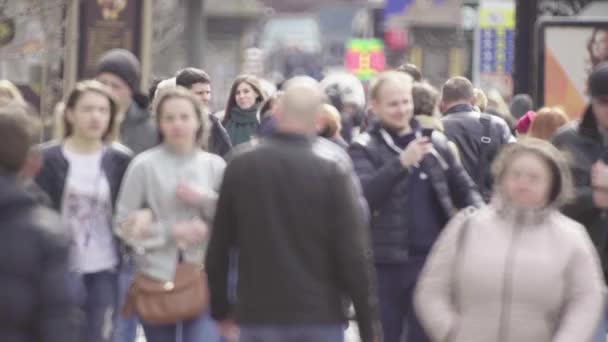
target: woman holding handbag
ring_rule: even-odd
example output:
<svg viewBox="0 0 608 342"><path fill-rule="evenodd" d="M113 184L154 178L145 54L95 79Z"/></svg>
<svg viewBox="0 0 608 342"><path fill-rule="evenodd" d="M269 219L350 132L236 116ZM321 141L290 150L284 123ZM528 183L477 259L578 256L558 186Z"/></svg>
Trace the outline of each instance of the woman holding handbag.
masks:
<svg viewBox="0 0 608 342"><path fill-rule="evenodd" d="M452 220L438 239L424 268L415 293L415 308L423 326L433 341L470 342L552 342L591 341L601 316L604 305L603 278L598 257L587 233L581 225L561 214L558 209L571 189L570 173L562 155L550 143L530 138L506 147L493 165L496 192L490 205L471 214L461 214Z"/></svg>
<svg viewBox="0 0 608 342"><path fill-rule="evenodd" d="M135 250L136 275L125 306L125 314L135 311L140 318L148 342L179 342L220 341L217 329L208 312L208 297L203 264L207 240L225 164L223 159L205 151L209 127L202 109L193 95L186 89L179 87L161 91L155 100L155 113L162 140L161 145L137 156L128 169L118 202L117 234Z"/></svg>

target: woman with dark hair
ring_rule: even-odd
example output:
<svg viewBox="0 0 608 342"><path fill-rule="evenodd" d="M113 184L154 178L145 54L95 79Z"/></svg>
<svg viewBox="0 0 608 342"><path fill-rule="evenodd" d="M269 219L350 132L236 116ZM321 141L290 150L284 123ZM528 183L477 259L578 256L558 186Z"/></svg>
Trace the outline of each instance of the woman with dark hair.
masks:
<svg viewBox="0 0 608 342"><path fill-rule="evenodd" d="M112 219L120 184L131 157L131 152L125 147L113 143L115 120L118 110L118 105L110 90L97 81L85 81L77 84L67 99L63 117L64 135L62 141L50 143L42 149L43 167L35 180L51 199L53 208L61 214L65 225L70 231L72 240L71 253L71 268L75 287L82 296L81 306L86 315L86 320L80 341L89 342L109 342L112 338L112 329L117 300L117 276L116 269L119 263L119 256L113 234Z"/></svg>
<svg viewBox="0 0 608 342"><path fill-rule="evenodd" d="M256 134L259 126L258 113L261 103L265 101L266 96L258 79L252 75L242 75L237 77L232 86L230 92L223 122L224 126L230 137L233 146L250 141Z"/></svg>
<svg viewBox="0 0 608 342"><path fill-rule="evenodd" d="M128 299L126 308L135 311L140 319L148 342L178 342L219 341L218 333L203 300L193 313L175 315L157 311L153 319L149 312L141 311L137 298L138 280L145 279L169 291L174 290L180 282L179 275L194 268L193 273L186 273L196 281L207 282L202 269L207 241L225 165L223 158L206 151L209 123L197 99L188 89L179 87L165 89L159 93L155 102L155 115L161 136L162 144L137 156L127 171L117 204L117 235L135 250L136 278L135 286ZM201 298L190 296L181 300L199 303ZM151 295L163 296L162 290ZM183 306L183 302L173 304Z"/></svg>
<svg viewBox="0 0 608 342"><path fill-rule="evenodd" d="M591 341L604 308L604 283L599 259L584 227L560 213L559 208L573 193L570 173L564 156L549 143L538 139L529 138L506 146L493 165L496 192L491 203L478 211L461 213L450 222L434 245L417 285L415 300L416 312L432 341L497 341L510 342Z"/></svg>

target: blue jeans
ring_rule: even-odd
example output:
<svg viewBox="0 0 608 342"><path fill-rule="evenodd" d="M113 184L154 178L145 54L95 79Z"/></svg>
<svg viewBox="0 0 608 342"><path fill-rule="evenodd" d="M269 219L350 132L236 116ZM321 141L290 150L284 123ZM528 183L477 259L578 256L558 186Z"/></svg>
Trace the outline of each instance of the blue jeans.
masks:
<svg viewBox="0 0 608 342"><path fill-rule="evenodd" d="M211 318L209 313L204 313L192 320L164 325L150 325L142 321L143 327L147 342L219 342L221 341L216 323Z"/></svg>
<svg viewBox="0 0 608 342"><path fill-rule="evenodd" d="M317 324L315 325L244 325L240 326L240 342L344 342L344 331L342 325L323 325Z"/></svg>
<svg viewBox="0 0 608 342"><path fill-rule="evenodd" d="M597 330L596 335L594 338L593 342L606 342L607 340L608 324L608 310L602 317Z"/></svg>
<svg viewBox="0 0 608 342"><path fill-rule="evenodd" d="M134 275L134 266L132 258L124 258L118 277L118 314L116 318L114 338L114 342L135 342L137 330L137 326L139 323L138 317L134 315L128 318L123 317L121 313L122 306L124 305L126 297Z"/></svg>
<svg viewBox="0 0 608 342"><path fill-rule="evenodd" d="M117 299L117 276L115 271L103 271L98 273L82 274L71 273L71 277L72 285L81 308L85 315L85 323L82 328L80 341L87 342L110 342L112 341Z"/></svg>
<svg viewBox="0 0 608 342"><path fill-rule="evenodd" d="M416 285L419 274L424 264L424 258L413 257L405 263L401 264L376 264L376 271L378 279L378 293L380 308L381 318L384 340L388 342L424 342L429 341L415 314L413 306L413 292Z"/></svg>

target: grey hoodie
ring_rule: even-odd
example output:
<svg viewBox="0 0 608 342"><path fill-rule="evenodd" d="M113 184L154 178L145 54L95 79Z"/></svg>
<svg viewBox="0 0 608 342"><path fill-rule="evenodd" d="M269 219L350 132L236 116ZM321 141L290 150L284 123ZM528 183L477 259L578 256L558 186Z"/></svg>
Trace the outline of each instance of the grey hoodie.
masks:
<svg viewBox="0 0 608 342"><path fill-rule="evenodd" d="M136 101L133 101L127 112L123 121L120 126L120 138L121 142L132 150L136 155L157 145L160 143L160 137L155 122L146 110L141 107Z"/></svg>

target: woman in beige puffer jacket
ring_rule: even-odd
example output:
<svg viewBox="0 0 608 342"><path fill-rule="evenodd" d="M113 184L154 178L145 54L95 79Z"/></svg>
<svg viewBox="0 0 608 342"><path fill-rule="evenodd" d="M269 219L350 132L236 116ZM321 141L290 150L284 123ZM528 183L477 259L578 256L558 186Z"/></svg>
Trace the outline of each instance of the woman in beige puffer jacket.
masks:
<svg viewBox="0 0 608 342"><path fill-rule="evenodd" d="M565 200L571 188L569 172L565 161L556 149L548 143L535 139L529 139L505 148L493 167L496 190L493 200L488 206L473 213L461 213L450 222L436 243L421 275L415 294L415 308L421 322L432 341L471 342L581 342L591 341L604 308L604 286L599 260L584 227L561 214L557 209Z"/></svg>

